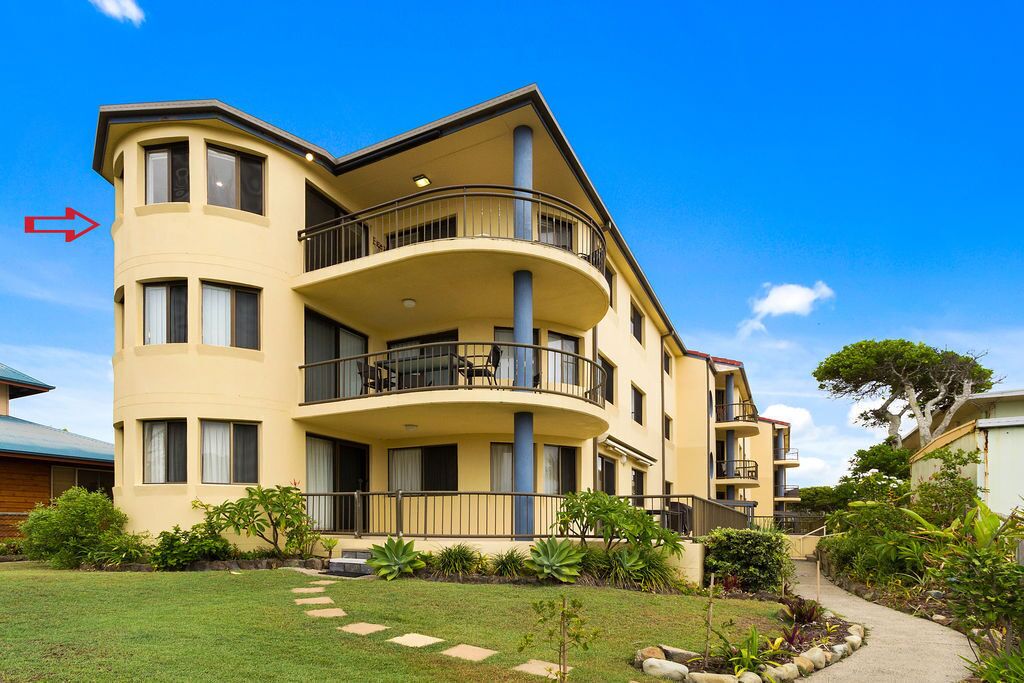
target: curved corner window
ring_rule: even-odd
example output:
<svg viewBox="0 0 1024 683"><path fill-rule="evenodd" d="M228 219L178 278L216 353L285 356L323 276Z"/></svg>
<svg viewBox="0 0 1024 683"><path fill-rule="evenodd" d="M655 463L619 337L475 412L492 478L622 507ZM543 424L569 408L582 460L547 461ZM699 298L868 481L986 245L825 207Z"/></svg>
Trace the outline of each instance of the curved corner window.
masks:
<svg viewBox="0 0 1024 683"><path fill-rule="evenodd" d="M187 343L187 283L183 281L171 281L173 282L149 283L144 285L144 299L143 303L144 331L143 343L147 345L171 343Z"/></svg>
<svg viewBox="0 0 1024 683"><path fill-rule="evenodd" d="M188 202L190 198L189 181L188 142L181 142L166 145L154 146L145 148L146 188L146 204L152 204L174 202Z"/></svg>
<svg viewBox="0 0 1024 683"><path fill-rule="evenodd" d="M207 197L208 204L241 210L262 215L264 211L264 160L260 157L231 150L210 146L207 150L207 174L208 178Z"/></svg>

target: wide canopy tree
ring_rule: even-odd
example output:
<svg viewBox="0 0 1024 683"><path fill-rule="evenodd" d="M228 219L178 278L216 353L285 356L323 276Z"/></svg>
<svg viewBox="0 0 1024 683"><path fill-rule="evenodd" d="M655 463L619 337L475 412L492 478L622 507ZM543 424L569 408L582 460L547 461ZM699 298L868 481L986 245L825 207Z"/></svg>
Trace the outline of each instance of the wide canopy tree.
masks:
<svg viewBox="0 0 1024 683"><path fill-rule="evenodd" d="M881 405L861 412L859 419L864 425L885 427L897 448L902 444L899 429L903 416L910 413L916 421L922 446L944 433L957 410L967 401L971 394L987 391L995 382L992 371L978 362L985 354L972 352L964 354L902 339L865 340L850 344L822 361L813 373L821 388L833 396L861 400L882 399Z"/></svg>

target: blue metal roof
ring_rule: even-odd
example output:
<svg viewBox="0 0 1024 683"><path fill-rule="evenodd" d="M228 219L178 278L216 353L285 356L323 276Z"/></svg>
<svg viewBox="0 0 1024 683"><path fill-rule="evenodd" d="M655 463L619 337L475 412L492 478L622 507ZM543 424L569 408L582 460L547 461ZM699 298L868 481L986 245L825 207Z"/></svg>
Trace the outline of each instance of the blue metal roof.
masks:
<svg viewBox="0 0 1024 683"><path fill-rule="evenodd" d="M99 463L113 464L113 444L9 416L0 416L0 454L16 454L95 461Z"/></svg>
<svg viewBox="0 0 1024 683"><path fill-rule="evenodd" d="M44 383L30 376L0 362L0 384L9 383L19 386L11 387L10 397L15 398L48 391L56 387Z"/></svg>

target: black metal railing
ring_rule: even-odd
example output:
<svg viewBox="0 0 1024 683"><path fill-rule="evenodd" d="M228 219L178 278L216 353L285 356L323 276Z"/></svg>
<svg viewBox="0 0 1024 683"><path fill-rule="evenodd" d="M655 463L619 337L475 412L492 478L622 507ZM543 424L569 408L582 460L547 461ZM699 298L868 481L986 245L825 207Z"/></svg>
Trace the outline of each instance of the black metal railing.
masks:
<svg viewBox="0 0 1024 683"><path fill-rule="evenodd" d="M756 422L758 419L758 414L756 406L753 402L746 401L746 402L716 405L716 421L721 422L731 422L735 421Z"/></svg>
<svg viewBox="0 0 1024 683"><path fill-rule="evenodd" d="M408 536L427 538L494 538L527 540L555 535L579 537L578 531L560 527L558 515L566 496L540 493L441 491L390 491L379 492L304 493L308 513L319 532L337 534L351 534L357 537ZM664 527L676 531L686 538L701 536L718 527L748 528L748 515L715 502L691 495L653 495L649 496L621 496L646 511ZM516 512L532 516L532 530L524 534L516 530ZM587 533L584 537L598 537L597 533Z"/></svg>
<svg viewBox="0 0 1024 683"><path fill-rule="evenodd" d="M788 449L782 448L775 448L773 451L774 460L779 461L787 460L790 461L799 461L799 453L798 449L792 448Z"/></svg>
<svg viewBox="0 0 1024 683"><path fill-rule="evenodd" d="M576 353L529 344L491 341L487 342L439 342L399 347L385 351L300 365L303 376L305 404L355 399L366 396L447 389L483 388L548 393L575 397L603 407L605 372L596 362Z"/></svg>
<svg viewBox="0 0 1024 683"><path fill-rule="evenodd" d="M824 514L816 513L777 513L770 516L752 516L751 521L752 528L766 529L771 528L778 529L788 534L799 535L823 535L826 518Z"/></svg>
<svg viewBox="0 0 1024 683"><path fill-rule="evenodd" d="M784 498L790 498L799 497L800 493L800 487L797 485L777 485L775 487L775 497Z"/></svg>
<svg viewBox="0 0 1024 683"><path fill-rule="evenodd" d="M548 193L501 185L472 185L433 188L381 204L301 230L297 234L304 247L304 271L308 272L378 253L434 240L461 238L518 239L551 246L572 253L603 273L605 266L606 243L603 228L580 207Z"/></svg>
<svg viewBox="0 0 1024 683"><path fill-rule="evenodd" d="M717 479L729 478L750 479L755 481L758 477L758 462L751 460L735 460L733 461L716 461L715 471L715 475Z"/></svg>

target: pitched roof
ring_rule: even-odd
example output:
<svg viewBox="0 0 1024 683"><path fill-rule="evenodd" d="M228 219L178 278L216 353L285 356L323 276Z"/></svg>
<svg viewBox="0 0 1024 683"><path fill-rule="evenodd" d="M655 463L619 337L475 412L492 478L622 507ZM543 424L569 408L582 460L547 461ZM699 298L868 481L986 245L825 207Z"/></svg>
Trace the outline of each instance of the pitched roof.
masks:
<svg viewBox="0 0 1024 683"><path fill-rule="evenodd" d="M0 454L14 454L66 459L92 461L99 463L113 464L113 444L9 416L0 416Z"/></svg>
<svg viewBox="0 0 1024 683"><path fill-rule="evenodd" d="M30 395L47 392L56 387L44 383L1 362L0 363L0 384L6 384L10 385L10 398L17 398Z"/></svg>

